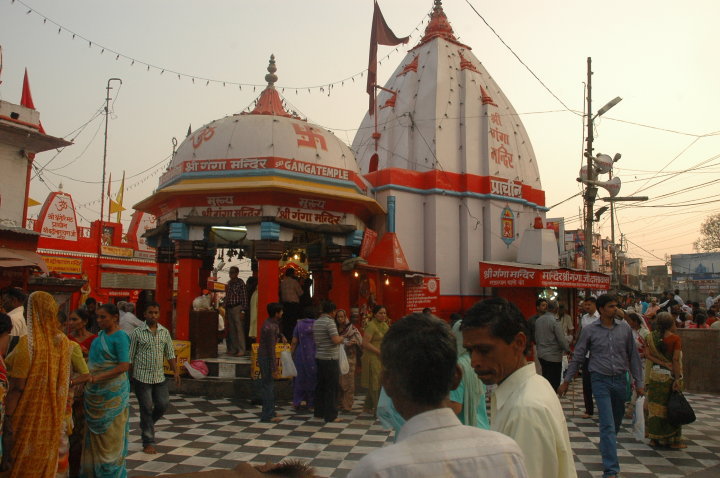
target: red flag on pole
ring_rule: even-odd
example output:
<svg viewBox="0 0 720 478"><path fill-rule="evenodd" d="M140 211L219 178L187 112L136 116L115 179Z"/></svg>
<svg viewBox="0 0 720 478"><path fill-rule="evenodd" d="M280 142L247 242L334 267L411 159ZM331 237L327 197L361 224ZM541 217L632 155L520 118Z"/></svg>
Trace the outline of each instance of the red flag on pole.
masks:
<svg viewBox="0 0 720 478"><path fill-rule="evenodd" d="M393 46L409 42L409 37L398 38L387 25L377 2L374 2L374 10L371 33L367 85L367 92L369 95L369 114L373 116L375 105L375 93L374 89L377 79L377 46L382 45Z"/></svg>

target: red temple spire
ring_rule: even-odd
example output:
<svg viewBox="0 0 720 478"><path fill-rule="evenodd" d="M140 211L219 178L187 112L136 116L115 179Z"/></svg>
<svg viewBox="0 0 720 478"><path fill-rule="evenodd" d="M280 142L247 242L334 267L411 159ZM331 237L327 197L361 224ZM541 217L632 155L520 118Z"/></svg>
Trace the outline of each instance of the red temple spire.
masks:
<svg viewBox="0 0 720 478"><path fill-rule="evenodd" d="M426 43L436 38L441 38L447 41L463 46L468 49L471 47L464 45L458 41L443 9L441 0L434 0L434 5L432 13L430 15L430 20L425 30L424 36L419 42L418 46Z"/></svg>
<svg viewBox="0 0 720 478"><path fill-rule="evenodd" d="M35 110L36 109L33 101L29 83L29 79L27 69L25 69L23 84L23 86L20 103L24 107ZM43 127L41 122L39 122L38 127L39 132L45 134L45 131Z"/></svg>

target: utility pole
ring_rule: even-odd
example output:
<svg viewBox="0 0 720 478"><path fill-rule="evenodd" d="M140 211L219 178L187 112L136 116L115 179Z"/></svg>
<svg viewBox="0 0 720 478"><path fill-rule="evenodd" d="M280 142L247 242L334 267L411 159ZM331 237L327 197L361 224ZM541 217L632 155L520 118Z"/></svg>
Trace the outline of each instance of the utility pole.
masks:
<svg viewBox="0 0 720 478"><path fill-rule="evenodd" d="M101 288L100 258L102 254L102 247L104 231L104 224L103 219L104 215L105 195L106 166L107 154L108 120L109 112L110 92L111 88L110 83L113 81L118 81L122 85L122 80L118 78L110 78L107 83L106 92L105 119L104 151L103 154L102 178L101 191L101 200L100 219L98 223L97 254L96 279L95 285L96 289Z"/></svg>
<svg viewBox="0 0 720 478"><path fill-rule="evenodd" d="M119 81L122 85L122 80L118 78L110 78L107 83L106 92L105 119L104 149L103 156L102 181L100 219L101 230L104 212L105 196L106 167L107 151L108 127L109 103L111 99L110 94L111 87L110 84L113 81Z"/></svg>
<svg viewBox="0 0 720 478"><path fill-rule="evenodd" d="M595 200L595 196L597 192L597 187L587 183L584 194L585 206L585 242L585 270L593 270L592 263L593 253L592 249L593 241L593 207ZM591 57L587 57L587 129L586 148L585 155L587 163L587 179L591 181L595 180L593 169L592 159L594 134L593 129L592 102L592 80Z"/></svg>
<svg viewBox="0 0 720 478"><path fill-rule="evenodd" d="M611 235L612 248L611 267L611 287L619 287L619 276L617 272L618 259L617 252L617 246L615 240L615 232L614 209L614 202L610 202L610 207ZM612 168L609 173L609 178L612 179Z"/></svg>

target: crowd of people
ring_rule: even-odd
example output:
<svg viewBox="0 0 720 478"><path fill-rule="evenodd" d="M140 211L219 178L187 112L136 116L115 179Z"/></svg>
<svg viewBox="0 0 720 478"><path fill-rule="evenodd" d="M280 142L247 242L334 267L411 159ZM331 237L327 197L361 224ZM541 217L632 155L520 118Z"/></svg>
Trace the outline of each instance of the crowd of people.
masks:
<svg viewBox="0 0 720 478"><path fill-rule="evenodd" d="M17 478L94 477L127 477L125 462L128 450L129 416L129 396L132 384L139 403L141 436L145 453L154 453L154 425L163 415L169 403L169 395L163 367L164 359L168 360L177 382L179 378L170 331L157 322L159 309L158 303L146 303L142 322L133 315L133 308L121 302L124 321L117 304L100 304L89 298L82 308L72 311L67 318L60 314L58 304L50 293L37 291L27 295L21 290L12 288L4 291L0 325L0 401L2 432L0 473L4 476Z"/></svg>
<svg viewBox="0 0 720 478"><path fill-rule="evenodd" d="M476 476L486 470L494 476L565 478L577 476L566 421L560 401L579 372L582 376L586 418L592 418L597 408L604 478L618 477L617 432L636 398L645 395L646 433L651 447L683 448L682 428L666 420L669 392L683 390L682 345L676 329L720 327L716 317L720 301L711 296L704 305L683 302L677 291L658 298L586 297L577 325L562 304L540 298L536 303L537 314L526 320L515 305L501 298L485 299L446 324L428 310L404 317L391 325L386 307L377 304L364 324L327 301L298 313L296 303L291 304L292 328L286 319L287 301L270 303L258 339L260 421L278 423L274 393L277 343L289 341L295 369L292 404L299 410L307 409L324 422L342 421L341 412L352 411L357 370L366 393L363 411L379 418L382 424L395 429L395 444L374 451L362 459L350 476L417 476ZM51 294L10 289L4 292L0 318L0 398L2 434L2 471L12 477L126 477L131 385L138 401L143 452L155 454L155 425L170 404L163 362L167 360L178 385L180 379L170 332L159 323L159 304L146 302L139 320L132 303L98 304L93 298L64 318ZM241 280L231 274L238 290L227 295L225 308L239 308L228 331L231 354L243 355L250 345L241 334L251 297ZM284 286L300 297L305 292L288 285Z"/></svg>

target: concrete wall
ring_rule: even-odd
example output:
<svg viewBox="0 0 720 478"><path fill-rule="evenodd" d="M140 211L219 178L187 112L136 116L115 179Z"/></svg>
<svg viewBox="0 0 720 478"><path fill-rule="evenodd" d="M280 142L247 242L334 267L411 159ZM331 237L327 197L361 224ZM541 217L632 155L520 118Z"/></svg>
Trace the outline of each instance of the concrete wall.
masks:
<svg viewBox="0 0 720 478"><path fill-rule="evenodd" d="M18 226L22 225L25 198L27 194L26 189L27 160L19 154L18 148L5 145L0 145L0 177L0 220L8 219L14 222Z"/></svg>
<svg viewBox="0 0 720 478"><path fill-rule="evenodd" d="M683 371L685 387L687 391L698 393L720 393L720 375L717 368L720 363L720 329L678 329L678 334L681 338L683 354Z"/></svg>

